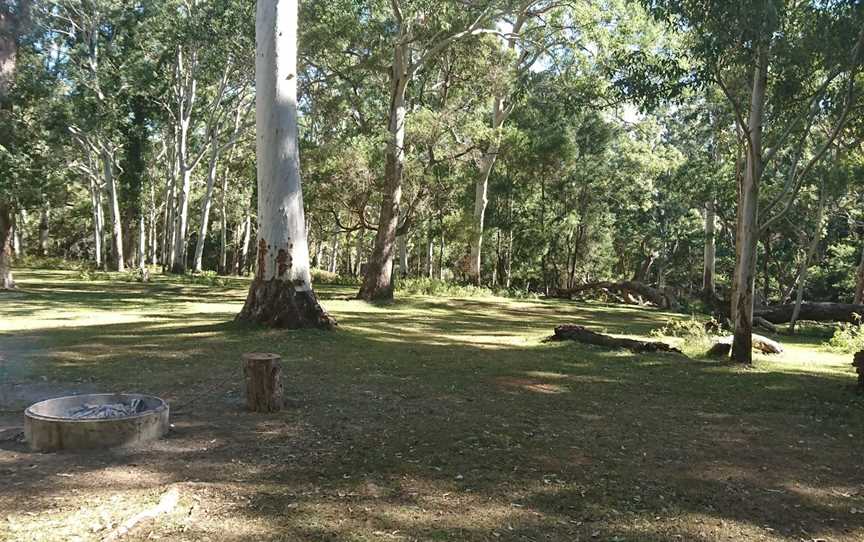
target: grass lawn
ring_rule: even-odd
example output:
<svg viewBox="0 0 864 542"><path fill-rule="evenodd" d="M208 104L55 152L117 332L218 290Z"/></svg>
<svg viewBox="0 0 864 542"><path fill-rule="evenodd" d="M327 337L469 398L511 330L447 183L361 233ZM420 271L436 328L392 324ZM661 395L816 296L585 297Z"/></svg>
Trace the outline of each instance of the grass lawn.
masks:
<svg viewBox="0 0 864 542"><path fill-rule="evenodd" d="M863 541L864 537L864 397L854 394L851 356L824 351L821 338L780 338L788 352L772 359L758 356L755 370L673 355L636 355L575 344L541 342L560 323L579 323L616 334L644 337L671 316L660 311L613 305L479 298L407 297L385 307L347 299L354 289L322 287L318 294L340 323L337 331L271 331L233 324L245 296L245 281L236 280L223 287L207 287L156 276L150 284L79 281L75 272L21 270L16 275L22 292L0 296L0 446L0 540L98 540L119 523L154 504L171 486L180 490L180 504L170 515L137 527L125 540L283 540L618 541L669 540ZM168 437L148 447L83 454L33 454L15 436L28 400L69 391L131 391L157 394L171 402L174 427ZM242 411L239 371L242 352L271 351L283 355L288 409L272 416Z"/></svg>

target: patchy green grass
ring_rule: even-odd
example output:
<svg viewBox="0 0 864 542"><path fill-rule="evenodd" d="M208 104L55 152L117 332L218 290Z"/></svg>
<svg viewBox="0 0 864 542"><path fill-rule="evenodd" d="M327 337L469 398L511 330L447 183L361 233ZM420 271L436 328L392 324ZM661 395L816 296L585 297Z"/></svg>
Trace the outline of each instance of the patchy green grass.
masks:
<svg viewBox="0 0 864 542"><path fill-rule="evenodd" d="M264 330L232 323L245 296L245 281L236 278L212 287L156 275L150 284L77 280L77 272L22 270L17 275L21 293L0 295L0 385L15 388L12 398L60 390L140 391L157 394L171 401L175 428L166 439L147 447L86 454L32 454L17 441L0 441L0 540L97 540L124 519L156 503L168 486L180 488L181 504L170 516L138 527L127 539L202 540L561 540L676 540L861 541L864 537L864 399L850 391L854 381L849 356L829 352L814 337L781 338L788 351L776 358L758 357L755 370L673 355L636 355L567 343L544 343L556 324L578 323L611 333L644 338L674 315L625 306L487 297L451 298L409 296L382 307L348 299L354 288L324 286L318 293L340 324L336 332ZM254 415L241 411L239 357L246 351L270 351L282 354L289 408L275 415ZM0 430L20 424L19 403L0 413Z"/></svg>

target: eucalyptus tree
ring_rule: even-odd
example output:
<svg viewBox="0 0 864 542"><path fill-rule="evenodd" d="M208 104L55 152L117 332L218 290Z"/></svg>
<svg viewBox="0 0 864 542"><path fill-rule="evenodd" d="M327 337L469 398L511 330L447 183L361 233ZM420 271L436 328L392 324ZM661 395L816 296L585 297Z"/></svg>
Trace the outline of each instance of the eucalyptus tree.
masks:
<svg viewBox="0 0 864 542"><path fill-rule="evenodd" d="M259 0L256 9L256 125L259 229L256 273L243 308L237 319L279 327L331 327L336 324L320 304L312 288L300 173L297 115L297 0Z"/></svg>
<svg viewBox="0 0 864 542"><path fill-rule="evenodd" d="M12 271L14 218L16 213L15 202L12 197L11 163L16 157L8 155L7 145L12 135L9 131L12 125L11 114L10 92L15 80L17 55L20 38L29 15L30 5L29 0L22 0L15 2L3 2L0 6L0 137L0 163L5 171L0 174L0 289L11 289L15 287Z"/></svg>
<svg viewBox="0 0 864 542"><path fill-rule="evenodd" d="M358 297L365 300L386 299L393 297L392 270L402 197L405 156L405 134L407 119L406 97L409 85L418 72L454 43L470 36L499 33L494 29L489 28L490 22L497 19L498 6L493 2L479 2L468 5L457 5L434 3L403 3L399 0L391 0L391 14L394 30L391 36L392 60L388 68L390 81L384 178L374 246Z"/></svg>
<svg viewBox="0 0 864 542"><path fill-rule="evenodd" d="M747 364L752 362L752 331L757 245L760 234L781 218L790 208L812 170L824 157L828 149L848 121L861 96L855 87L864 50L864 11L859 3L804 3L781 0L763 0L756 2L722 2L706 4L697 0L674 1L644 0L645 4L654 15L676 29L688 32L689 63L666 57L658 63L676 85L695 80L716 84L723 92L733 113L743 150L743 166L739 180L736 229L736 257L730 311L734 327L733 360ZM760 208L760 189L764 179L780 179L768 193ZM827 123L828 136L812 146L816 127ZM651 82L650 71L646 68L644 81ZM648 56L644 51L638 51L642 59Z"/></svg>

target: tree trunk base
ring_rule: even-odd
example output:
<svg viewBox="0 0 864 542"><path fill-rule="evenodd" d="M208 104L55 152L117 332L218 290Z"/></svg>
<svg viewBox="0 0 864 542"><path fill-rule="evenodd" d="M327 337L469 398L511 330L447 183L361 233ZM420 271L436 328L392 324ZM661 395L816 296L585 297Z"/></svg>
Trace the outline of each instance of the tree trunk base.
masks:
<svg viewBox="0 0 864 542"><path fill-rule="evenodd" d="M252 282L244 307L235 320L260 324L271 327L296 329L301 328L308 328L331 329L336 325L336 321L327 313L312 290L299 291L290 283L282 280L274 279L267 281L256 279Z"/></svg>
<svg viewBox="0 0 864 542"><path fill-rule="evenodd" d="M357 295L357 299L372 302L383 302L392 301L394 298L394 289L392 283L386 287L380 287L377 283L373 286L367 287L364 281L364 283Z"/></svg>

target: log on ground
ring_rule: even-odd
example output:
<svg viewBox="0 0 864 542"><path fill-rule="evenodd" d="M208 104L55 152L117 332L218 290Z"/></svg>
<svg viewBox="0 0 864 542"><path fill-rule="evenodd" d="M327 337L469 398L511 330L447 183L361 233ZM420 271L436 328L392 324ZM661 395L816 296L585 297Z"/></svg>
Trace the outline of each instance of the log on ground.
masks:
<svg viewBox="0 0 864 542"><path fill-rule="evenodd" d="M782 345L778 342L760 335L752 334L752 348L766 354L778 354L784 351ZM715 356L728 355L735 336L730 335L719 338L708 352L708 355L713 357Z"/></svg>
<svg viewBox="0 0 864 542"><path fill-rule="evenodd" d="M677 300L669 288L662 291L638 281L624 281L616 282L604 281L584 285L571 289L558 291L555 297L570 299L583 292L594 290L603 290L609 292L616 292L625 298L634 300L640 298L661 308L674 310L678 308Z"/></svg>
<svg viewBox="0 0 864 542"><path fill-rule="evenodd" d="M864 305L860 304L817 302L802 303L798 320L804 320L824 322L840 322L857 323L864 315ZM790 322L794 311L794 304L786 304L761 308L754 311L754 318L762 318L774 324L781 324Z"/></svg>
<svg viewBox="0 0 864 542"><path fill-rule="evenodd" d="M679 349L662 342L642 341L624 338L619 338L595 332L579 325L563 325L555 327L553 336L549 339L554 341L571 340L583 343L612 348L622 348L630 350L636 353L653 352L671 352L684 355Z"/></svg>

